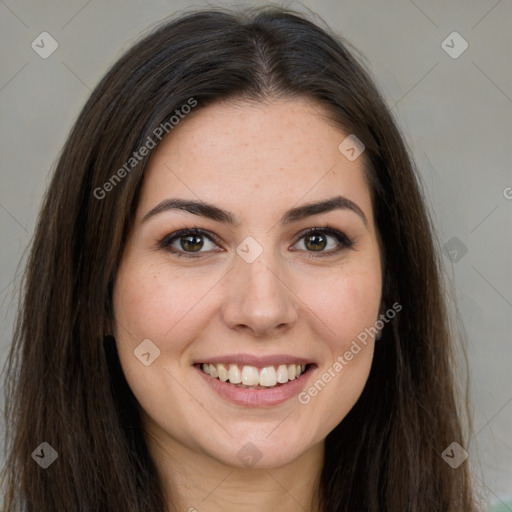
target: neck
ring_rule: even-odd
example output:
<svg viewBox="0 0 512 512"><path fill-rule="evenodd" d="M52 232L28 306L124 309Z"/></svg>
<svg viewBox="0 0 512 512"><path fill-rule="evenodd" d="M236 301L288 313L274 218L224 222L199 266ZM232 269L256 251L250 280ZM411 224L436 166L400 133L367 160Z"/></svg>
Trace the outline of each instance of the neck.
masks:
<svg viewBox="0 0 512 512"><path fill-rule="evenodd" d="M257 512L279 508L279 512L320 512L319 497L320 477L323 464L324 452L323 442L312 447L295 459L280 467L263 469L234 467L226 465L207 454L192 450L160 432L154 432L152 428L146 436L149 449L163 486L169 512L183 511L196 512Z"/></svg>

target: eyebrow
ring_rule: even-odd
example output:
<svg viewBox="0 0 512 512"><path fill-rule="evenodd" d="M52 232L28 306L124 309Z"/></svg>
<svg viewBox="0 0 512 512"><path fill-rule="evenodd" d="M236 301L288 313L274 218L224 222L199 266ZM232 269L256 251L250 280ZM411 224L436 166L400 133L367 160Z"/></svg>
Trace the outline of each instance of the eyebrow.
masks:
<svg viewBox="0 0 512 512"><path fill-rule="evenodd" d="M185 211L196 215L205 217L216 221L234 226L240 225L234 214L211 204L201 201L180 199L176 198L170 198L162 201L145 215L142 220L142 223L155 216L166 211L177 210ZM363 221L366 227L368 227L368 221L362 209L355 203L346 197L341 196L337 196L318 202L310 203L287 210L280 220L280 223L284 225L299 221L312 216L336 210L349 210L357 214Z"/></svg>

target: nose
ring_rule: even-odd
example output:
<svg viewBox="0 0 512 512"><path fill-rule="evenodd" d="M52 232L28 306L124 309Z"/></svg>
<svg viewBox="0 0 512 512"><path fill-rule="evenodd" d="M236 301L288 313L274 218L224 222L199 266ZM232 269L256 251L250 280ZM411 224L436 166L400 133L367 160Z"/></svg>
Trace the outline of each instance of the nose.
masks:
<svg viewBox="0 0 512 512"><path fill-rule="evenodd" d="M249 263L238 257L234 264L235 266L227 276L226 292L222 310L222 314L225 324L230 328L244 333L249 333L255 337L274 337L290 329L292 325L296 323L298 316L298 301L276 260L269 256L264 258L265 250L256 261Z"/></svg>

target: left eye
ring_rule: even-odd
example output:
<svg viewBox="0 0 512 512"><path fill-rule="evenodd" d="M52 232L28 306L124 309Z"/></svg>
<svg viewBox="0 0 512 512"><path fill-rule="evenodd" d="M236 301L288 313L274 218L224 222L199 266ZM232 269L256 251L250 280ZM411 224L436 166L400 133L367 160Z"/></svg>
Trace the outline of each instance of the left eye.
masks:
<svg viewBox="0 0 512 512"><path fill-rule="evenodd" d="M344 234L332 229L318 228L314 228L309 230L301 236L299 240L304 240L303 243L304 247L311 252L317 252L331 254L339 251L344 248L351 247L352 243ZM329 247L328 239L334 239L334 243Z"/></svg>

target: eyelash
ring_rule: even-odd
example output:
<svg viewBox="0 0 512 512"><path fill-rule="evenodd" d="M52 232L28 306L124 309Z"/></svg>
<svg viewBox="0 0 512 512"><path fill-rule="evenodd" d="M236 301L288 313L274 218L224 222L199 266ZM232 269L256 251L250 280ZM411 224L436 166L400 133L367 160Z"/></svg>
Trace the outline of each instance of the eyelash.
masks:
<svg viewBox="0 0 512 512"><path fill-rule="evenodd" d="M189 228L188 227L167 235L160 240L158 244L159 248L167 250L180 258L196 258L201 257L201 253L207 253L211 251L188 252L177 249L170 245L175 241L189 235L200 235L205 237L217 245L220 245L216 237L207 231L197 227ZM327 225L322 227L310 228L300 233L297 240L294 245L306 236L314 234L322 234L329 235L335 238L339 244L338 248L328 251L306 251L314 257L327 257L338 253L345 249L350 249L353 245L353 241L343 233Z"/></svg>

